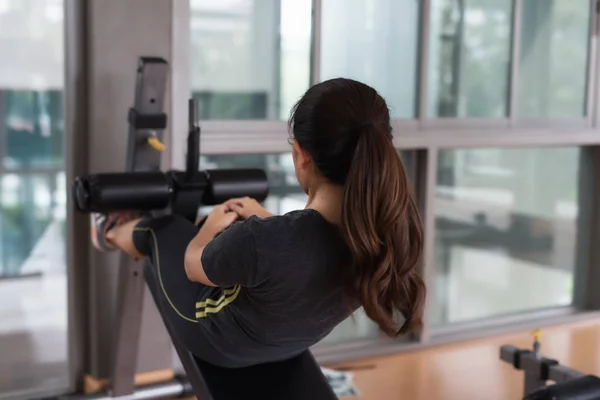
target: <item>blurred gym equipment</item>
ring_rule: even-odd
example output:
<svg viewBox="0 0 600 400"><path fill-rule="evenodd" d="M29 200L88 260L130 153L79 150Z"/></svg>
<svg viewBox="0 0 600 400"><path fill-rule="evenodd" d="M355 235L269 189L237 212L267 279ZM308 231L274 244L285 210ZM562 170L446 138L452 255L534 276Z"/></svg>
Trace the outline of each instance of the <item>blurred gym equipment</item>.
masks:
<svg viewBox="0 0 600 400"><path fill-rule="evenodd" d="M586 375L578 371L562 365L556 360L544 357L540 354L541 344L539 331L535 331L532 350L524 349L519 349L513 346L507 345L501 347L500 354L501 360L511 364L517 369L524 371L524 400L600 400L600 378L592 375ZM549 380L555 384L548 385Z"/></svg>

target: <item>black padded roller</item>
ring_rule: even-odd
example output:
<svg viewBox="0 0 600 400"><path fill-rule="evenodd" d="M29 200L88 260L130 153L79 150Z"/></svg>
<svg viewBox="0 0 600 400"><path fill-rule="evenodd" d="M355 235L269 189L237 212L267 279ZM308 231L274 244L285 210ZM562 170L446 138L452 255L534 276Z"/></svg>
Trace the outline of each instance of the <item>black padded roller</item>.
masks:
<svg viewBox="0 0 600 400"><path fill-rule="evenodd" d="M171 194L171 189L166 175L161 172L135 172L133 173L111 173L90 175L76 178L72 187L73 195L77 209L82 212L104 212L108 211L132 209L145 211L150 210L163 209L169 205Z"/></svg>
<svg viewBox="0 0 600 400"><path fill-rule="evenodd" d="M203 199L203 203L207 205L219 204L232 198L243 197L251 197L260 202L264 201L268 195L269 187L266 173L260 169L218 169L216 170L209 170L205 171L210 183L208 189L205 193Z"/></svg>

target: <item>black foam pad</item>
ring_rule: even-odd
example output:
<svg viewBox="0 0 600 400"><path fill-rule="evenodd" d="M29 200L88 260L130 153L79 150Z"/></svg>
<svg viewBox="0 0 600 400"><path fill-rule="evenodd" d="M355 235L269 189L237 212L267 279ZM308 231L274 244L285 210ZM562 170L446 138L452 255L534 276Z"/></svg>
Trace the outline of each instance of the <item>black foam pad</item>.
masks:
<svg viewBox="0 0 600 400"><path fill-rule="evenodd" d="M600 377L589 375L583 377L548 386L538 390L526 396L523 400L600 400Z"/></svg>

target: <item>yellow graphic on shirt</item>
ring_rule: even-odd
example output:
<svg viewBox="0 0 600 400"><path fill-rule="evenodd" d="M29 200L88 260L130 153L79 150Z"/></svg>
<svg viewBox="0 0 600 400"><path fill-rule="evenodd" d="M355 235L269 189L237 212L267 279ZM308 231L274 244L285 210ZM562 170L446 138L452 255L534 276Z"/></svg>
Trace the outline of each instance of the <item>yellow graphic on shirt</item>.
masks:
<svg viewBox="0 0 600 400"><path fill-rule="evenodd" d="M237 285L230 289L223 290L223 295L218 299L207 299L203 301L196 303L196 307L197 311L195 315L197 319L198 318L205 318L209 314L214 314L219 312L226 306L236 300L241 290L241 286Z"/></svg>

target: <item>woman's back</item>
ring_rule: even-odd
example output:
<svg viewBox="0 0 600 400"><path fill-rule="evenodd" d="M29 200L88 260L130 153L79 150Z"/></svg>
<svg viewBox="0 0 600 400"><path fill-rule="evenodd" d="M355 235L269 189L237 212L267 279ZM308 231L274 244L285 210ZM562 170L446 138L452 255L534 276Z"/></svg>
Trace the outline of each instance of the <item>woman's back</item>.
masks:
<svg viewBox="0 0 600 400"><path fill-rule="evenodd" d="M273 217L253 199L232 199L214 208L199 231L194 224L176 217L160 220L119 222L121 217L95 219L96 243L113 245L136 257L148 256L155 264L169 317L182 341L195 355L210 363L229 368L281 360L295 356L320 340L360 305L368 317L389 337L421 330L426 288L416 269L423 245L422 225L417 205L393 141L389 110L384 99L372 88L354 80L339 78L313 85L293 108L289 123L294 167L299 185L308 196L307 209ZM237 218L246 221L231 225Z"/></svg>
<svg viewBox="0 0 600 400"><path fill-rule="evenodd" d="M215 302L205 300L206 316L200 316L200 325L213 339L210 344L214 349L215 357L224 358L211 360L217 364L243 366L289 358L295 356L324 337L353 311L344 297L343 269L348 263L348 249L338 228L327 221L315 210L308 209L263 219L253 217L244 222L235 224L224 233L212 241L204 250L202 261L207 276L210 280L224 289L214 289L215 293L209 297ZM232 248L236 249L236 254L230 253ZM223 334L229 339L223 341ZM218 312L212 311L222 306ZM234 282L241 284L230 286Z"/></svg>

